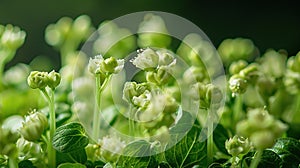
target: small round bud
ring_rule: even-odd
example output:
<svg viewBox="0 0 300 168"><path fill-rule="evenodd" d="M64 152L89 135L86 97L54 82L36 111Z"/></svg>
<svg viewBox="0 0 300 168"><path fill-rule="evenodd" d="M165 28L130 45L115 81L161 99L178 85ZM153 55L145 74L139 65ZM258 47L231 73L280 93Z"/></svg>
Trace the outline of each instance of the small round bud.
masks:
<svg viewBox="0 0 300 168"><path fill-rule="evenodd" d="M249 64L244 60L240 60L235 62L234 62L230 65L229 69L229 73L232 75L237 74Z"/></svg>
<svg viewBox="0 0 300 168"><path fill-rule="evenodd" d="M26 115L25 121L20 129L20 133L23 137L25 139L33 142L41 138L41 136L43 132L47 127L48 126L48 122L46 117L43 113L34 111L27 116Z"/></svg>
<svg viewBox="0 0 300 168"><path fill-rule="evenodd" d="M54 89L60 84L61 78L60 74L56 72L54 70L52 71L48 74L48 86L52 89Z"/></svg>
<svg viewBox="0 0 300 168"><path fill-rule="evenodd" d="M233 156L237 156L241 154L245 154L248 153L251 147L250 143L248 139L240 136L235 135L233 138L231 138L225 142L225 147L229 154L231 154Z"/></svg>
<svg viewBox="0 0 300 168"><path fill-rule="evenodd" d="M74 20L72 27L72 30L74 34L75 35L79 37L80 38L84 38L89 32L91 24L91 20L89 16L85 15L82 15L78 17Z"/></svg>
<svg viewBox="0 0 300 168"><path fill-rule="evenodd" d="M240 94L245 92L247 88L248 84L247 85L247 80L242 77L239 75L234 75L230 78L229 83L229 88L232 92L234 94Z"/></svg>
<svg viewBox="0 0 300 168"><path fill-rule="evenodd" d="M159 61L159 56L154 50L150 48L146 48L145 50L142 50L142 52L138 53L138 55L132 62L135 66L143 70L147 70L157 68Z"/></svg>
<svg viewBox="0 0 300 168"><path fill-rule="evenodd" d="M37 89L42 89L46 87L48 83L48 73L46 72L32 71L28 77L27 80L28 85L33 89L39 88Z"/></svg>
<svg viewBox="0 0 300 168"><path fill-rule="evenodd" d="M123 69L124 65L124 60L122 59L117 60L116 58L112 57L106 59L105 60L100 62L100 71L104 73L115 73L115 74L119 72Z"/></svg>

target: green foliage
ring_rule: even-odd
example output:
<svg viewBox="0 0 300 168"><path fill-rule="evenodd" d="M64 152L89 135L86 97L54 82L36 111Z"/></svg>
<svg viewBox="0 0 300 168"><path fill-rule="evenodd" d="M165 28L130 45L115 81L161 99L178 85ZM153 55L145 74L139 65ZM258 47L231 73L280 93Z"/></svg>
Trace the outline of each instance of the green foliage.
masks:
<svg viewBox="0 0 300 168"><path fill-rule="evenodd" d="M78 163L64 163L62 164L61 164L57 167L60 168L86 168L86 166Z"/></svg>
<svg viewBox="0 0 300 168"><path fill-rule="evenodd" d="M10 25L0 26L0 167L83 168L146 168L150 167L169 168L230 168L284 167L299 168L300 162L300 144L299 140L300 118L300 52L293 57L283 50L276 51L271 49L261 54L252 40L244 38L226 39L218 46L218 53L207 39L197 34L188 34L176 49L176 42L169 32L167 23L159 15L147 14L137 28L137 35L111 21L103 21L90 40L86 41L94 30L91 20L86 14L73 19L65 16L45 29L45 41L59 51L62 64L59 73L54 71L46 72L38 71L30 64L19 64L7 70L3 68L15 55L17 49L23 45L26 34L20 28ZM92 52L86 53L78 49L85 41ZM29 109L36 109L41 112L30 114L24 120L21 116L27 115ZM42 101L40 94L30 89L38 89L46 101ZM219 53L224 65L217 63ZM136 54L130 61L126 56L130 54ZM90 59L91 53L97 55Z"/></svg>
<svg viewBox="0 0 300 168"><path fill-rule="evenodd" d="M67 153L75 151L83 148L88 145L89 141L88 137L85 135L85 131L82 125L79 123L72 122L65 125L61 126L57 128L53 138L53 142L52 143L54 148L58 151L62 153Z"/></svg>
<svg viewBox="0 0 300 168"><path fill-rule="evenodd" d="M155 154L154 150L149 142L143 140L140 140L132 142L126 146L123 150L122 156L120 158L118 162L118 166L123 167L139 167L143 168L152 167L156 167L157 165L157 163L154 156L153 155Z"/></svg>
<svg viewBox="0 0 300 168"><path fill-rule="evenodd" d="M169 143L167 146L167 150L165 154L166 159L171 167L183 168L195 166L194 165L206 166L207 164L206 159L206 143L204 142L200 142L199 139L199 128L195 127L193 127L186 136L185 136L176 144ZM177 141L178 135L176 134L171 134L171 139L176 139ZM168 149L171 144L173 146L169 149Z"/></svg>

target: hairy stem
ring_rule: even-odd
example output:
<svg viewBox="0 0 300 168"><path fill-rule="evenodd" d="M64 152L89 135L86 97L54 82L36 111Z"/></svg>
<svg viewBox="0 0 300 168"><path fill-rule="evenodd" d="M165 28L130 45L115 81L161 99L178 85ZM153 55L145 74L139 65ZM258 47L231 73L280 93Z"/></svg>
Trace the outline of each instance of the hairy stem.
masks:
<svg viewBox="0 0 300 168"><path fill-rule="evenodd" d="M132 105L130 105L129 111L130 109L130 113L129 116L130 114L129 121L129 135L134 137L135 135L135 129L134 116L135 118L134 111Z"/></svg>
<svg viewBox="0 0 300 168"><path fill-rule="evenodd" d="M40 90L42 91L42 92L46 98L48 102L49 106L49 110L50 130L49 139L47 144L48 156L48 163L50 168L55 168L56 166L56 152L52 145L52 142L53 138L56 128L55 112L54 97L54 90L51 90L50 92L50 96L47 92L45 88Z"/></svg>
<svg viewBox="0 0 300 168"><path fill-rule="evenodd" d="M243 95L238 94L237 96L236 94L233 110L233 127L235 130L235 127L238 121L240 120L242 111L243 99Z"/></svg>
<svg viewBox="0 0 300 168"><path fill-rule="evenodd" d="M250 168L257 168L258 165L261 159L263 152L263 150L257 150L257 151L254 156L254 158L251 163Z"/></svg>
<svg viewBox="0 0 300 168"><path fill-rule="evenodd" d="M100 119L101 103L101 91L102 93L101 84L101 79L99 75L97 76L96 77L96 89L95 102L96 100L95 104L95 108L93 118L94 116L93 121L93 129L92 136L96 142L99 137L100 127Z"/></svg>
<svg viewBox="0 0 300 168"><path fill-rule="evenodd" d="M18 163L16 159L17 158L9 157L9 161L8 159L9 164L9 168L18 168Z"/></svg>
<svg viewBox="0 0 300 168"><path fill-rule="evenodd" d="M213 162L214 150L213 133L214 116L213 112L215 112L211 109L208 109L208 113L207 126L207 157L208 165L209 165Z"/></svg>
<svg viewBox="0 0 300 168"><path fill-rule="evenodd" d="M4 65L1 61L0 64L0 92L3 88L3 75L4 69Z"/></svg>
<svg viewBox="0 0 300 168"><path fill-rule="evenodd" d="M299 121L299 117L298 117L300 114L300 92L296 95L295 104L294 102L294 106L293 109L294 107L292 114L293 118L293 122L298 122ZM298 121L295 121L296 120Z"/></svg>

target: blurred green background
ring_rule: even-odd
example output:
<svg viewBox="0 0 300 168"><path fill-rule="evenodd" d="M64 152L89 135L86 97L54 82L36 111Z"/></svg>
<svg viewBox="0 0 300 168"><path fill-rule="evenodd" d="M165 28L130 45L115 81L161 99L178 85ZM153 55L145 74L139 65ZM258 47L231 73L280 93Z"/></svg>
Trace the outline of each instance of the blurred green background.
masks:
<svg viewBox="0 0 300 168"><path fill-rule="evenodd" d="M300 14L298 6L296 2L280 1L269 3L262 3L262 1L207 1L179 0L105 0L54 0L50 1L42 0L0 0L0 24L6 24L10 23L20 27L26 31L27 35L25 43L19 50L15 58L6 66L8 67L19 62L28 63L35 57L41 55L45 55L53 61L55 68L59 68L59 53L47 45L44 39L44 31L47 25L55 22L60 18L64 16L68 16L74 19L81 14L88 14L92 19L94 26L98 27L99 23L105 20L112 19L134 12L150 10L169 12L185 18L191 21L197 25L204 31L217 48L221 41L227 38L243 37L252 39L263 54L267 48L280 49L286 49L289 55L295 55L300 49Z"/></svg>

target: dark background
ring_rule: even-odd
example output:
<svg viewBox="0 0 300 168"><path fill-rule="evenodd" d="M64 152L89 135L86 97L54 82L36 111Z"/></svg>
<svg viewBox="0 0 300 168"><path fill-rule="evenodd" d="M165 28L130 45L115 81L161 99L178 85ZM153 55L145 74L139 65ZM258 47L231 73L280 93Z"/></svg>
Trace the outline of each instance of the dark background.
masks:
<svg viewBox="0 0 300 168"><path fill-rule="evenodd" d="M81 14L88 14L92 19L93 25L97 27L102 20L112 19L134 12L152 10L167 12L178 15L187 19L199 26L209 37L216 47L226 38L244 37L252 39L259 49L261 53L270 48L277 49L285 49L291 55L295 55L300 49L300 6L296 5L296 2L280 1L273 2L253 1L217 1L211 0L203 1L181 0L105 0L40 0L0 0L0 24L4 25L10 23L20 27L27 32L26 43L19 49L15 58L7 65L10 66L20 62L29 63L35 56L44 55L48 57L58 65L59 61L58 52L47 45L44 39L44 31L47 25L55 22L60 18L64 16L68 16L74 19Z"/></svg>

